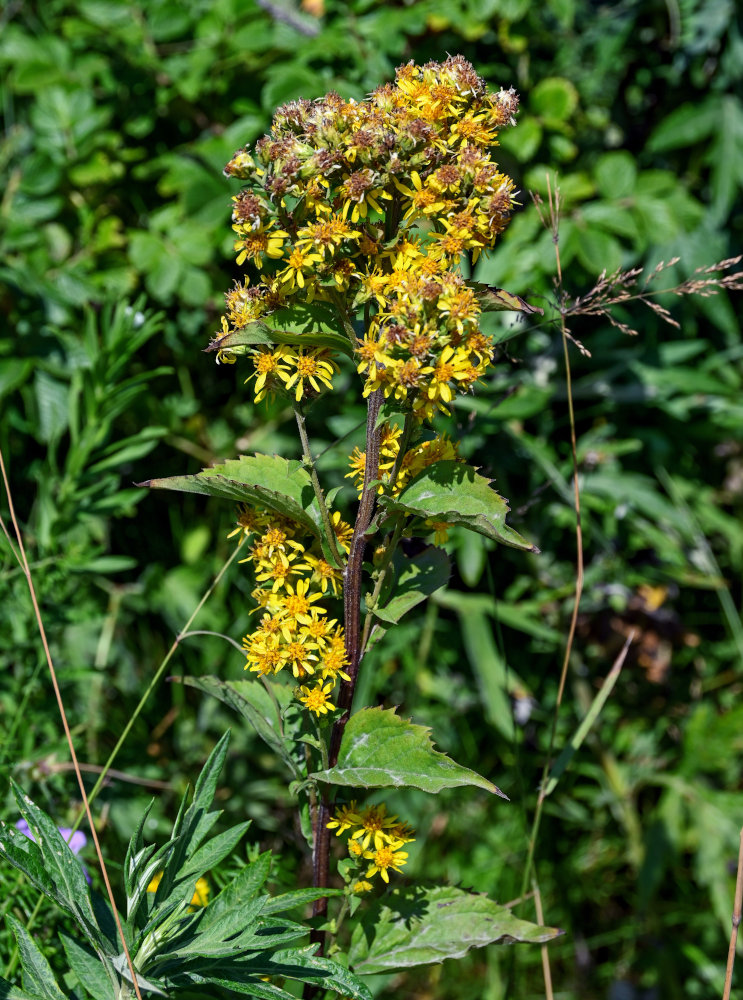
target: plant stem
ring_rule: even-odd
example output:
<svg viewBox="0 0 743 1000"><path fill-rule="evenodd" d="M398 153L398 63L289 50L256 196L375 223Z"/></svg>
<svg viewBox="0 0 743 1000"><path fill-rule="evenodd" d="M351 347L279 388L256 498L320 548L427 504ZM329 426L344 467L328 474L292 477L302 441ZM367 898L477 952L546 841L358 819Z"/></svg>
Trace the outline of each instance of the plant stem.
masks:
<svg viewBox="0 0 743 1000"><path fill-rule="evenodd" d="M363 657L369 639L374 615L374 611L389 570L404 527L404 515L399 515L392 535L386 547L383 563L379 568L377 577L371 599L368 603L370 609L366 615L360 645L360 653Z"/></svg>
<svg viewBox="0 0 743 1000"><path fill-rule="evenodd" d="M310 447L309 440L306 429L305 417L299 404L294 403L293 407L303 451L304 461L310 473L313 488L319 507L328 544L337 568L341 568L344 564L338 548L335 532L332 526L326 501L316 470Z"/></svg>
<svg viewBox="0 0 743 1000"><path fill-rule="evenodd" d="M543 767L538 796L529 839L527 857L522 879L521 896L525 896L530 879L541 821L547 778L551 769L559 716L576 632L578 613L584 585L584 566L580 492L578 470L576 426L572 390L572 377L563 296L563 280L559 242L560 193L557 187L553 195L549 175L547 179L549 215L545 224L552 235L556 261L559 319L565 369L573 478L573 493L575 514L576 560L575 592L570 624L564 652L550 734L548 750Z"/></svg>
<svg viewBox="0 0 743 1000"><path fill-rule="evenodd" d="M344 619L349 681L343 682L338 699L338 708L343 712L332 728L330 743L329 768L336 764L344 730L349 718L361 657L361 584L366 535L372 520L376 499L376 486L369 485L378 478L381 433L377 421L383 398L382 390L376 390L368 397L365 471L364 482L344 576ZM313 886L326 888L329 878L329 852L330 832L327 827L330 813L330 790L324 790L318 807L313 850ZM327 911L327 897L316 901L313 906L313 916L324 916ZM324 932L315 932L312 939L324 945Z"/></svg>

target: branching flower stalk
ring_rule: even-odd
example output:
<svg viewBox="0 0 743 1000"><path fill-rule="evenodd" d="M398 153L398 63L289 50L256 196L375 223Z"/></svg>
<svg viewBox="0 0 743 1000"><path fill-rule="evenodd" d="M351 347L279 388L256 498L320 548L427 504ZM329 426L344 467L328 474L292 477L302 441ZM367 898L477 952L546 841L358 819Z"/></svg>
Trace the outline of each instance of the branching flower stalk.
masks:
<svg viewBox="0 0 743 1000"><path fill-rule="evenodd" d="M446 539L446 522L386 511L386 504L435 463L458 463L457 444L432 426L458 393L470 393L492 362L495 347L478 326L480 313L494 307L491 289L466 281L460 266L465 254L472 264L493 245L508 222L517 192L491 156L500 129L514 124L518 101L513 89L491 93L466 59L452 56L444 62L399 67L394 83L380 87L361 103L331 94L318 101L297 100L276 110L270 134L236 153L224 172L246 184L232 200L237 264L249 270L228 294L220 331L210 346L221 364L249 357L255 402L275 394L291 398L323 537L309 538L309 523L278 506L249 503L241 509L236 532L248 538L260 621L243 642L248 668L268 683L284 670L296 679L295 698L316 717L324 767L337 764L363 657L382 593L387 591L396 548L404 534L419 534L439 544ZM359 501L353 527L328 502L318 476L304 417L309 407L331 388L351 357L367 403L365 446L349 457ZM378 834L372 856L355 838L349 843L350 858L372 863L354 891L365 892L377 873L384 881L405 862L409 829L397 824L397 834ZM312 795L314 886L328 887L333 786L325 784ZM365 554L370 536L377 532L372 589L362 624ZM353 813L361 827L380 818L361 810ZM318 899L314 914L326 913L327 899ZM342 596L343 626L333 615ZM507 308L530 308L513 296Z"/></svg>

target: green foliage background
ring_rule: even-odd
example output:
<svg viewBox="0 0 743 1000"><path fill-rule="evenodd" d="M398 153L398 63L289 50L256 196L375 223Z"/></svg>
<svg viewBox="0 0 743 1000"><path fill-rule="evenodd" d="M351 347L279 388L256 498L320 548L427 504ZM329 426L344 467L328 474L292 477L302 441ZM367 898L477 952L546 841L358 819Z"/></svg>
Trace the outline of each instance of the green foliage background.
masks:
<svg viewBox="0 0 743 1000"><path fill-rule="evenodd" d="M438 0L325 2L324 8L234 0L50 0L6 5L0 15L3 129L0 216L0 438L81 760L102 764L162 657L230 550L231 505L194 496L145 494L133 482L186 472L254 450L297 455L289 411L253 407L239 366L218 368L201 351L218 325L221 295L233 278L229 196L238 189L220 173L234 149L263 135L276 104L333 90L360 99L403 63L463 53L494 87L515 85L523 100L519 126L502 137L502 165L523 190L523 208L477 276L547 307L554 296L555 251L526 192L546 192L545 172L558 173L564 203L559 242L567 291L587 292L601 272L681 258L655 284L667 288L743 245L743 31L733 0L594 4L588 0ZM617 314L640 332L633 340L602 320L577 319L571 328L592 356L573 355L587 585L556 746L563 746L580 721L631 625L640 636L608 705L548 804L535 856L547 922L567 930L549 949L555 986L562 997L703 997L721 988L743 800L740 787L743 528L743 348L734 303L724 295L695 299L661 298L682 326L676 330L640 304ZM509 318L493 328L504 349L489 385L451 418L465 457L484 469L513 507L510 524L543 550L535 557L454 530L457 575L429 607L388 633L363 678L358 703L399 704L431 728L440 748L495 781L512 799L510 806L472 789L393 801L419 829L406 878L449 880L506 901L518 897L536 788L547 746L575 578L575 537L565 380L558 332ZM0 645L0 762L61 825L79 806L23 578L3 540ZM115 765L137 785L116 778L103 790L104 849L114 868L155 784L159 800L149 833L165 831L183 789L231 719L224 707L175 682L157 689ZM249 731L234 733L223 804L230 822L252 817L262 847L281 848L276 883L309 880L289 799L276 763ZM524 947L476 952L463 961L375 983L380 996L495 999L544 995L538 951ZM340 485L362 415L350 377L309 421L327 483ZM219 589L195 627L240 637L249 627L251 581L238 567ZM201 636L183 640L172 673L242 677L242 658L220 638ZM3 869L1 909L26 918L36 898ZM37 923L50 961L63 968L52 918ZM0 930L0 959L10 952Z"/></svg>

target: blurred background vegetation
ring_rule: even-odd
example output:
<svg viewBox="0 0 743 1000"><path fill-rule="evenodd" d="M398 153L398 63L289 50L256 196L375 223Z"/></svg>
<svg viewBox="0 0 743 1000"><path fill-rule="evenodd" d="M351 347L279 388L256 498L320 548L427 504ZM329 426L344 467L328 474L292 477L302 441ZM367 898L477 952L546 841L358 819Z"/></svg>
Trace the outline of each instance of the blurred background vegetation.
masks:
<svg viewBox="0 0 743 1000"><path fill-rule="evenodd" d="M202 350L218 325L221 297L234 276L229 198L238 188L220 172L235 149L265 133L276 104L333 90L360 99L404 63L463 53L494 88L515 86L523 98L518 128L502 135L501 166L518 181L523 207L477 277L525 296L554 318L555 249L529 198L557 173L563 199L560 245L566 292L583 295L602 272L679 259L654 285L670 289L698 268L731 256L743 245L743 30L735 0L545 0L260 1L245 0L8 0L0 14L3 131L0 146L0 438L81 760L102 765L166 650L231 550L231 505L187 495L149 495L132 484L153 475L180 474L249 450L297 454L290 410L252 406L240 366L218 368ZM592 355L572 354L587 582L557 739L559 749L574 731L631 627L638 636L610 702L547 805L535 856L547 922L567 931L549 950L556 996L623 999L717 996L721 990L740 824L743 747L741 583L743 572L743 348L734 303L725 295L696 299L662 296L681 328L673 328L640 304L616 314L640 333L631 339L604 319L576 318L570 328ZM497 781L513 801L495 803L475 790L391 801L420 831L405 876L473 886L504 902L518 897L538 782L546 752L575 583L575 534L565 376L557 327L508 319L492 327L503 348L489 384L454 410L451 429L512 504L511 524L543 550L533 557L452 532L456 571L448 589L376 647L359 698L401 706L431 728L440 749ZM3 540L0 627L0 762L61 825L79 806L23 577ZM220 705L177 683L162 683L138 720L98 801L106 856L114 868L150 794L158 799L150 834L163 832L182 791L233 717ZM281 851L277 882L308 878L293 810L276 763L249 731L235 733L222 801L231 821L252 816L255 841ZM544 996L539 950L521 947L474 952L466 960L374 983L380 997L474 1000ZM335 394L309 420L326 482L341 484L362 415L349 371ZM234 565L194 627L241 637L249 627L251 580ZM221 638L185 639L171 665L172 674L242 677L243 659ZM27 917L36 897L2 869L1 909ZM48 956L58 964L55 921L48 912L36 921ZM0 975L11 947L0 929Z"/></svg>

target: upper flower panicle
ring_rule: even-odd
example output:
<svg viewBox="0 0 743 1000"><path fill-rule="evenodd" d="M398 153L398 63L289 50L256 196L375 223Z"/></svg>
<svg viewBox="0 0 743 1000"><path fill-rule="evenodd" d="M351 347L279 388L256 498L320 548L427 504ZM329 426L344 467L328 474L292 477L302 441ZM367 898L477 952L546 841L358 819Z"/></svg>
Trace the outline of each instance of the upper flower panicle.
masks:
<svg viewBox="0 0 743 1000"><path fill-rule="evenodd" d="M251 149L238 150L224 171L247 184L232 200L237 264L247 266L258 280L253 286L248 279L228 294L224 333L233 333L279 309L316 301L337 304L342 293L351 314L363 304L372 322L358 354L366 394L377 388L422 419L430 419L459 392L468 392L490 362L491 351L472 352L468 345L478 333L479 308L459 269L463 255L475 260L491 248L508 223L517 196L512 180L500 171L494 157L500 130L514 124L519 101L513 88L492 91L465 58L453 55L442 62L408 63L397 69L394 82L381 86L360 103L331 93L319 100L294 100L276 110L270 132ZM258 399L270 389L291 394L300 401L332 386L333 365L305 376L255 379ZM304 359L309 355L298 333L293 356ZM223 350L223 361L235 358Z"/></svg>

